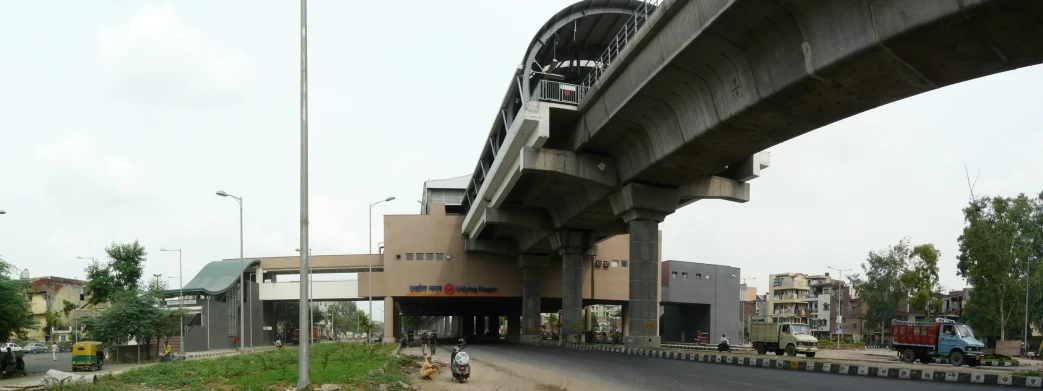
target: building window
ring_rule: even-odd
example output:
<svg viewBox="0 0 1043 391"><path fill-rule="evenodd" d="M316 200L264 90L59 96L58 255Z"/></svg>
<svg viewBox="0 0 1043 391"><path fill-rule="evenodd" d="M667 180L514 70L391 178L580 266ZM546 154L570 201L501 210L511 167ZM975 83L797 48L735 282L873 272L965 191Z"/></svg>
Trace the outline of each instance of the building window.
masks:
<svg viewBox="0 0 1043 391"><path fill-rule="evenodd" d="M619 267L619 260L612 260L611 262L611 266L614 267Z"/></svg>
<svg viewBox="0 0 1043 391"><path fill-rule="evenodd" d="M434 254L432 253L426 253L426 260L434 260Z"/></svg>
<svg viewBox="0 0 1043 391"><path fill-rule="evenodd" d="M406 253L406 259L407 261L412 260L414 260L414 254L412 253Z"/></svg>
<svg viewBox="0 0 1043 391"><path fill-rule="evenodd" d="M626 260L622 260L621 263L622 267L626 268L627 266L628 268L629 262Z"/></svg>
<svg viewBox="0 0 1043 391"><path fill-rule="evenodd" d="M677 272L671 272L671 278L676 278L677 276Z"/></svg>
<svg viewBox="0 0 1043 391"><path fill-rule="evenodd" d="M444 253L436 253L436 260L444 260Z"/></svg>
<svg viewBox="0 0 1043 391"><path fill-rule="evenodd" d="M60 335L59 338L59 342L67 342L67 335Z"/></svg>
<svg viewBox="0 0 1043 391"><path fill-rule="evenodd" d="M688 279L688 273L686 272L682 272L682 278L684 279Z"/></svg>

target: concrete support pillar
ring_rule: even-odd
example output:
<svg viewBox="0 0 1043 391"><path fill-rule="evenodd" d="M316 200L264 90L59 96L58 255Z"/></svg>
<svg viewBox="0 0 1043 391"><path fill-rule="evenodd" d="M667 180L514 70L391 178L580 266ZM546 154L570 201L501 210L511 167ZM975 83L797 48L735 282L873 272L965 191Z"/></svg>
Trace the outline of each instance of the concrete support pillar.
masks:
<svg viewBox="0 0 1043 391"><path fill-rule="evenodd" d="M582 263L584 259L584 255L593 243L593 236L591 232L574 230L559 230L550 237L551 248L561 255L563 268L562 281L562 313L561 317L562 329L562 341L568 343L576 343L581 342L583 317L582 292L583 286Z"/></svg>
<svg viewBox="0 0 1043 391"><path fill-rule="evenodd" d="M461 331L462 316L451 316L451 335L458 339L463 335L461 335L462 329Z"/></svg>
<svg viewBox="0 0 1043 391"><path fill-rule="evenodd" d="M511 315L507 317L507 332L506 339L512 342L516 342L520 341L521 334L522 332L521 317L517 315Z"/></svg>
<svg viewBox="0 0 1043 391"><path fill-rule="evenodd" d="M488 334L489 338L495 341L499 339L499 332L500 324L498 315L488 315Z"/></svg>
<svg viewBox="0 0 1043 391"><path fill-rule="evenodd" d="M392 297L389 296L384 299L384 310L385 308L383 319L384 324L383 331L383 343L395 343L397 339L401 337L400 327L401 317L396 307Z"/></svg>
<svg viewBox="0 0 1043 391"><path fill-rule="evenodd" d="M593 330L592 316L591 311L591 307L587 305L584 309L585 329L588 330Z"/></svg>
<svg viewBox="0 0 1043 391"><path fill-rule="evenodd" d="M475 334L475 316L471 315L467 315L462 317L462 327L461 325L462 333L462 338L469 339Z"/></svg>
<svg viewBox="0 0 1043 391"><path fill-rule="evenodd" d="M630 314L630 306L628 303L624 303L621 307L622 316L621 317L622 332L624 337L629 336L630 326L629 328Z"/></svg>
<svg viewBox="0 0 1043 391"><path fill-rule="evenodd" d="M609 200L615 214L625 221L630 238L629 290L629 334L626 340L626 347L637 348L659 347L661 342L659 335L659 305L658 298L660 289L659 276L659 267L658 224L664 220L666 216L675 211L680 199L678 189L662 188L635 183L631 183L611 195Z"/></svg>
<svg viewBox="0 0 1043 391"><path fill-rule="evenodd" d="M540 288L542 273L549 264L549 256L541 254L521 254L519 258L519 266L522 271L523 284L522 311L522 327L520 341L525 342L538 342L540 338L540 303L541 297Z"/></svg>

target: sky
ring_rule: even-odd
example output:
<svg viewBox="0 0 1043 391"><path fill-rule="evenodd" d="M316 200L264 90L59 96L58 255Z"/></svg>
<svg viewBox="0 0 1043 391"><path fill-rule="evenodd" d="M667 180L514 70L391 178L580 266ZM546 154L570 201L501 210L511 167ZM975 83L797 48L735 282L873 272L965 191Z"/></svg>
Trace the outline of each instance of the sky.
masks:
<svg viewBox="0 0 1043 391"><path fill-rule="evenodd" d="M299 3L291 1L144 1L66 2L44 0L0 3L0 47L5 53L0 79L0 210L0 257L35 276L85 277L83 257L102 257L109 243L139 240L149 251L145 275L178 276L178 256L159 248L181 248L186 282L208 262L239 256L237 202L214 195L218 189L244 198L245 257L290 256L299 245ZM1043 192L1041 171L1043 68L1033 67L958 84L904 100L840 121L770 149L771 166L752 182L751 202L702 201L681 209L662 224L664 259L735 265L763 293L771 272L836 273L826 267L857 270L869 251L883 249L908 236L914 244L931 243L941 249L941 284L948 290L965 286L956 273L957 239L963 227L962 210L969 197L965 165L978 177L975 194L1010 196ZM573 0L530 0L522 8L495 1L430 2L426 1L362 2L318 0L309 3L310 244L314 254L366 253L368 204L394 195L397 199L374 209L373 244L381 240L381 214L418 214L423 181L471 173L509 81L530 40L546 20Z"/></svg>

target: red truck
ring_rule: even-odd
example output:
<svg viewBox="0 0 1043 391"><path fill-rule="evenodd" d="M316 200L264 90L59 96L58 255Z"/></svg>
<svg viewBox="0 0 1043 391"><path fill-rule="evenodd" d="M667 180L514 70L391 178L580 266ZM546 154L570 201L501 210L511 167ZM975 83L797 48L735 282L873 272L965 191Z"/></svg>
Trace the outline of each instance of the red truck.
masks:
<svg viewBox="0 0 1043 391"><path fill-rule="evenodd" d="M300 329L295 329L291 334L291 342L299 344L300 342ZM319 331L317 327L312 327L312 335L311 337L313 341L318 341Z"/></svg>
<svg viewBox="0 0 1043 391"><path fill-rule="evenodd" d="M924 364L928 364L938 357L948 358L953 366L967 364L971 366L978 366L983 356L984 344L975 338L972 329L966 325L956 324L953 320L938 318L933 322L928 322L893 320L891 328L892 344L892 349L898 352L901 360L910 363L918 359Z"/></svg>

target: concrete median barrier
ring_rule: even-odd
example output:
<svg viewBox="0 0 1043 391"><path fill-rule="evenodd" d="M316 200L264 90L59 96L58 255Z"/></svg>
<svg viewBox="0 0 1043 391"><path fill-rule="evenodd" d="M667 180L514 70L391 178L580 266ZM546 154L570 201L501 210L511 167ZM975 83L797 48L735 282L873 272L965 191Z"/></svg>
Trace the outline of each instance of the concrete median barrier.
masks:
<svg viewBox="0 0 1043 391"><path fill-rule="evenodd" d="M856 365L831 362L803 360L795 358L770 358L748 357L710 353L698 353L676 352L652 349L634 349L612 346L576 344L562 344L561 347L574 349L641 356L654 358L726 365L734 365L835 374L839 375L885 377L896 379L924 381L944 382L1036 388L1043 388L1043 377L1021 376L1006 374L983 373L922 369L896 368L885 365ZM546 346L559 346L555 344L540 344Z"/></svg>

